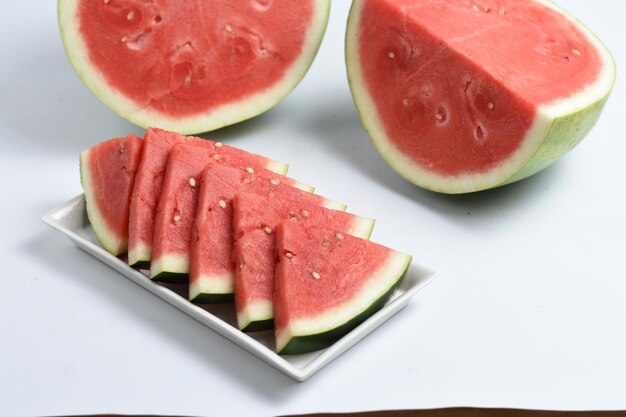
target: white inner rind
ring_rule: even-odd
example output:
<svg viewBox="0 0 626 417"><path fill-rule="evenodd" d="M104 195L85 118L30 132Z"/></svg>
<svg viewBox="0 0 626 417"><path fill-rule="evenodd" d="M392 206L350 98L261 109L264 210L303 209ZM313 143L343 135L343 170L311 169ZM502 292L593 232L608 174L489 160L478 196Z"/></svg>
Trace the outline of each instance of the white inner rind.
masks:
<svg viewBox="0 0 626 417"><path fill-rule="evenodd" d="M162 272L180 274L187 274L189 271L189 261L188 256L180 255L165 255L152 260L150 274L151 279L153 279Z"/></svg>
<svg viewBox="0 0 626 417"><path fill-rule="evenodd" d="M366 0L354 0L350 14L346 35L346 59L348 76L354 100L356 104L363 124L384 160L405 179L424 188L449 193L460 193L480 190L494 187L503 183L524 168L537 152L546 139L553 125L558 118L584 109L604 99L611 91L615 78L615 64L608 50L589 30L564 11L546 0L534 0L539 3L551 8L575 24L597 50L603 62L601 72L595 82L574 93L570 97L540 106L537 110L535 119L518 148L510 157L488 171L479 173L470 173L453 176L436 173L422 166L402 153L387 136L383 123L378 114L375 103L370 95L361 70L359 51L359 32L362 8Z"/></svg>
<svg viewBox="0 0 626 417"><path fill-rule="evenodd" d="M110 86L98 68L90 62L87 48L80 34L77 13L79 0L58 0L58 20L66 52L71 63L78 75L88 88L105 104L117 113L136 124L143 127L155 126L185 134L199 133L213 130L248 119L266 111L282 100L303 78L315 57L325 31L330 7L330 0L315 0L312 21L300 54L293 64L286 71L282 79L266 90L252 95L243 100L222 105L207 113L180 117L174 117L151 110L135 102Z"/></svg>
<svg viewBox="0 0 626 417"><path fill-rule="evenodd" d="M199 296L205 294L210 295L233 294L234 276L230 273L220 275L202 275L192 281L189 287L189 299L192 301Z"/></svg>
<svg viewBox="0 0 626 417"><path fill-rule="evenodd" d="M242 309L237 312L237 320L239 329L243 329L253 322L269 320L273 318L273 306L271 300L267 300L263 299L250 302Z"/></svg>
<svg viewBox="0 0 626 417"><path fill-rule="evenodd" d="M358 216L357 217L348 233L354 236L365 239L369 239L371 235L375 225L375 219L370 219Z"/></svg>
<svg viewBox="0 0 626 417"><path fill-rule="evenodd" d="M149 262L151 259L151 254L152 246L144 243L137 243L134 247L130 248L128 252L128 264L133 265L139 262Z"/></svg>
<svg viewBox="0 0 626 417"><path fill-rule="evenodd" d="M289 321L284 328L276 329L276 339L277 351L280 352L293 337L309 336L324 333L340 327L367 310L370 306L388 292L404 273L411 261L411 256L394 251L389 256L388 260L376 271L371 274L362 288L350 301L323 312L313 317L302 318Z"/></svg>
<svg viewBox="0 0 626 417"><path fill-rule="evenodd" d="M127 240L113 233L101 213L97 205L95 198L95 192L93 184L92 175L89 168L89 160L90 150L85 150L80 155L80 162L81 178L86 204L86 209L91 226L99 242L106 251L116 256L125 252L127 248Z"/></svg>

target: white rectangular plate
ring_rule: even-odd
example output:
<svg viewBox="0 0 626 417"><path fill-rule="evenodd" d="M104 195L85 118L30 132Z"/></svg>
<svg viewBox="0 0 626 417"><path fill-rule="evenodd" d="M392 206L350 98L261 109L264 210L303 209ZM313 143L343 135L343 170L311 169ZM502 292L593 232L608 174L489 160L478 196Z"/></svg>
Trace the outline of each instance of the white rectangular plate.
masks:
<svg viewBox="0 0 626 417"><path fill-rule="evenodd" d="M400 287L384 307L367 320L331 346L323 350L307 354L290 356L280 356L274 352L274 343L272 331L248 334L241 332L236 326L236 319L232 305L194 305L186 297L187 286L181 285L162 285L151 280L141 272L128 266L124 261L108 253L99 245L87 218L83 195L79 195L44 215L42 219L45 223L63 233L81 249L120 272L133 281L187 314L298 381L304 381L407 305L412 296L434 279L435 273L413 262L408 273Z"/></svg>

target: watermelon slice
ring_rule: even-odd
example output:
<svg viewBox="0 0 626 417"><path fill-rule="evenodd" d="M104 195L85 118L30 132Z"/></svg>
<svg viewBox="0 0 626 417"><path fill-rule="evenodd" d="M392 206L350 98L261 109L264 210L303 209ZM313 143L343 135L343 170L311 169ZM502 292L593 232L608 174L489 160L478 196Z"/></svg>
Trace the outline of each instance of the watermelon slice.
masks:
<svg viewBox="0 0 626 417"><path fill-rule="evenodd" d="M169 153L175 144L184 143L204 147L222 155L232 156L256 166L260 166L279 173L285 174L287 170L287 165L216 142L193 137L189 137L155 128L150 128L145 131L142 156L137 173L130 206L128 263L132 266L139 268L149 268L152 250L153 230L154 221Z"/></svg>
<svg viewBox="0 0 626 417"><path fill-rule="evenodd" d="M243 2L235 0L218 1L214 0L176 2L119 0L58 0L59 27L69 60L83 82L107 106L133 123L143 126L156 126L183 133L194 133L208 131L253 117L271 108L286 96L303 78L314 58L325 31L331 0L254 0Z"/></svg>
<svg viewBox="0 0 626 417"><path fill-rule="evenodd" d="M98 144L80 153L80 165L81 181L84 192L88 217L97 238L105 250L116 256L126 252L128 244L128 224L130 200L143 143L141 139L131 134L124 138L112 139Z"/></svg>
<svg viewBox="0 0 626 417"><path fill-rule="evenodd" d="M196 213L196 208L199 190L203 181L202 173L205 166L226 165L239 168L245 170L270 172L252 164L246 157L240 158L237 153L231 154L225 154L221 152L222 147L207 147L184 143L174 145L169 153L167 165L162 184L160 197L154 219L154 229L152 247L152 259L150 273L152 279L165 282L187 282L189 269L189 257L192 227ZM286 177L271 173L276 177L288 184L299 185L303 187L308 187Z"/></svg>
<svg viewBox="0 0 626 417"><path fill-rule="evenodd" d="M279 354L294 354L305 353L327 347L357 326L382 307L400 284L411 262L411 257L366 240L316 226L309 226L288 220L280 223L276 231L276 247L278 262L276 267L274 300L273 304L276 333L276 349Z"/></svg>
<svg viewBox="0 0 626 417"><path fill-rule="evenodd" d="M243 168L236 169L217 164L207 165L203 173L195 223L192 236L189 299L197 303L217 303L233 301L234 278L232 220L232 200L237 192L244 191L270 196L278 199L287 198L345 211L346 206L311 193L301 185L290 180L265 171Z"/></svg>
<svg viewBox="0 0 626 417"><path fill-rule="evenodd" d="M448 0L353 0L346 37L347 67L353 97L365 127L382 156L402 177L419 186L444 193L462 193L488 189L523 179L547 167L579 143L596 123L615 81L615 65L610 53L590 31L565 12L546 0Z"/></svg>
<svg viewBox="0 0 626 417"><path fill-rule="evenodd" d="M274 275L276 263L275 252L275 236L274 229L281 220L292 220L306 225L313 224L366 239L370 237L375 221L344 212L325 208L301 201L289 200L279 196L268 197L249 193L238 193L233 200L233 221L235 276L234 284L235 302L238 326L242 331L253 331L273 329L273 316L272 301L274 290Z"/></svg>

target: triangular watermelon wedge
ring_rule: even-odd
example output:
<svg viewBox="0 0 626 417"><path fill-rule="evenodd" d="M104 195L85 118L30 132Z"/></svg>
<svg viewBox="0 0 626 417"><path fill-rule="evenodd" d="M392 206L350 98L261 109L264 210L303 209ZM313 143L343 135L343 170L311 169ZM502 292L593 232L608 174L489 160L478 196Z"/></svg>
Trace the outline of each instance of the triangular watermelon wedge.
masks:
<svg viewBox="0 0 626 417"><path fill-rule="evenodd" d="M234 267L232 260L233 241L232 230L232 200L237 192L243 191L281 198L289 198L339 210L345 210L346 206L309 192L300 185L287 178L261 170L228 167L220 164L206 165L203 174L191 246L190 285L189 299L197 303L220 303L233 301Z"/></svg>
<svg viewBox="0 0 626 417"><path fill-rule="evenodd" d="M392 295L401 282L411 262L410 256L369 241L316 226L304 226L298 222L282 221L276 229L276 247L278 263L276 267L274 299L273 303L276 332L276 349L279 354L301 354L328 347L380 309Z"/></svg>
<svg viewBox="0 0 626 417"><path fill-rule="evenodd" d="M112 139L98 144L80 153L80 165L81 181L85 196L87 214L95 234L104 249L115 256L126 253L128 244L128 225L130 198L140 157L143 140L132 134L124 138Z"/></svg>
<svg viewBox="0 0 626 417"><path fill-rule="evenodd" d="M282 163L232 147L208 140L194 137L187 137L176 133L154 128L148 128L144 135L144 145L130 204L128 261L131 266L142 268L149 268L152 255L152 243L154 232L153 225L167 163L169 152L175 144L184 143L204 147L222 155L234 156L256 166L260 166L278 173L285 174L288 166Z"/></svg>
<svg viewBox="0 0 626 417"><path fill-rule="evenodd" d="M273 173L255 165L247 158L241 157L235 153L221 153L221 147L200 147L194 144L179 143L174 145L170 151L162 185L159 201L155 215L152 248L152 260L150 270L151 279L164 282L188 282L189 260L192 226L195 218L198 195L203 181L202 173L205 166L220 165L265 172L288 184L311 188L281 175Z"/></svg>
<svg viewBox="0 0 626 417"><path fill-rule="evenodd" d="M281 220L290 220L307 225L322 225L327 228L366 239L370 236L374 226L374 220L365 218L341 211L329 209L302 201L285 199L281 196L268 197L249 193L238 193L233 200L233 221L235 276L235 301L238 326L242 331L259 331L273 328L273 316L272 299L274 291L274 275L276 263L275 252L275 236L274 229Z"/></svg>

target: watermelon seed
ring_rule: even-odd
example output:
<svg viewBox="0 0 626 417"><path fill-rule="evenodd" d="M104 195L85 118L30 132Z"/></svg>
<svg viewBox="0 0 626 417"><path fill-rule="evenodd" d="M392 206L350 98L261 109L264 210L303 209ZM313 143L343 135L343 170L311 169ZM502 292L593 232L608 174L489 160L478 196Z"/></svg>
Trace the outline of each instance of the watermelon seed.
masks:
<svg viewBox="0 0 626 417"><path fill-rule="evenodd" d="M253 174L255 172L253 168L249 167L247 167L246 170L248 173Z"/></svg>
<svg viewBox="0 0 626 417"><path fill-rule="evenodd" d="M217 161L218 160L222 159L222 156L219 154L215 154L214 156L213 154L213 159Z"/></svg>
<svg viewBox="0 0 626 417"><path fill-rule="evenodd" d="M438 113L434 115L435 119L439 120L443 120L443 116L440 114Z"/></svg>
<svg viewBox="0 0 626 417"><path fill-rule="evenodd" d="M388 52L388 57L391 59L395 59L395 53L393 51L389 51L391 52Z"/></svg>
<svg viewBox="0 0 626 417"><path fill-rule="evenodd" d="M219 148L223 146L224 145L220 142L215 142L214 147Z"/></svg>
<svg viewBox="0 0 626 417"><path fill-rule="evenodd" d="M489 110L493 110L495 108L494 103L490 102L489 102L487 106Z"/></svg>
<svg viewBox="0 0 626 417"><path fill-rule="evenodd" d="M123 43L127 41L127 37L125 36L124 35L121 39L120 38L121 42L123 42Z"/></svg>
<svg viewBox="0 0 626 417"><path fill-rule="evenodd" d="M580 56L581 54L581 52L577 49L572 49L572 53L575 55Z"/></svg>
<svg viewBox="0 0 626 417"><path fill-rule="evenodd" d="M292 215L289 219L292 221L296 221L298 220L296 216Z"/></svg>
<svg viewBox="0 0 626 417"><path fill-rule="evenodd" d="M311 274L314 279L319 280L320 278L320 274L316 272L312 272L312 274Z"/></svg>
<svg viewBox="0 0 626 417"><path fill-rule="evenodd" d="M108 4L109 2L109 0L103 0L104 5L105 4Z"/></svg>
<svg viewBox="0 0 626 417"><path fill-rule="evenodd" d="M229 34L234 35L235 33L235 32L232 27L231 25L226 25L225 29Z"/></svg>
<svg viewBox="0 0 626 417"><path fill-rule="evenodd" d="M176 214L173 219L175 223L176 222L179 222L181 220L181 216L178 214Z"/></svg>
<svg viewBox="0 0 626 417"><path fill-rule="evenodd" d="M158 16L155 16L154 21L156 23L160 23L162 21L162 17L160 15L156 15Z"/></svg>
<svg viewBox="0 0 626 417"><path fill-rule="evenodd" d="M303 216L304 217L308 217L310 216L310 212L306 210L302 210L301 212Z"/></svg>
<svg viewBox="0 0 626 417"><path fill-rule="evenodd" d="M193 188L195 188L196 184L196 180L193 178L189 178L189 185Z"/></svg>
<svg viewBox="0 0 626 417"><path fill-rule="evenodd" d="M185 77L184 81L184 85L189 85L191 81L192 77L191 73L188 73Z"/></svg>
<svg viewBox="0 0 626 417"><path fill-rule="evenodd" d="M503 7L502 5L499 9L499 15L504 15L506 13L504 5Z"/></svg>
<svg viewBox="0 0 626 417"><path fill-rule="evenodd" d="M293 259L294 258L294 254L290 252L288 252L284 255L289 259Z"/></svg>
<svg viewBox="0 0 626 417"><path fill-rule="evenodd" d="M219 203L218 203L221 208L224 209L227 207L226 202L223 200L219 200Z"/></svg>
<svg viewBox="0 0 626 417"><path fill-rule="evenodd" d="M121 142L123 143L120 143L119 147L120 149L120 153L123 154L125 150L125 143Z"/></svg>
<svg viewBox="0 0 626 417"><path fill-rule="evenodd" d="M268 235L272 233L272 228L268 226L267 225L264 229L265 233L269 234Z"/></svg>
<svg viewBox="0 0 626 417"><path fill-rule="evenodd" d="M406 107L408 107L410 102L408 98L404 98L402 101L402 104Z"/></svg>
<svg viewBox="0 0 626 417"><path fill-rule="evenodd" d="M133 19L134 15L134 11L132 9L127 15L127 20L129 20L129 21Z"/></svg>
<svg viewBox="0 0 626 417"><path fill-rule="evenodd" d="M472 7L472 10L475 12L479 12L479 10L480 10L478 6L474 4Z"/></svg>
<svg viewBox="0 0 626 417"><path fill-rule="evenodd" d="M329 247L330 242L326 239L325 238L322 244L322 247L327 248Z"/></svg>
<svg viewBox="0 0 626 417"><path fill-rule="evenodd" d="M336 238L340 240L342 240L344 237L342 233L336 233Z"/></svg>
<svg viewBox="0 0 626 417"><path fill-rule="evenodd" d="M280 184L280 181L278 179L274 178L269 181L272 185L276 186Z"/></svg>

